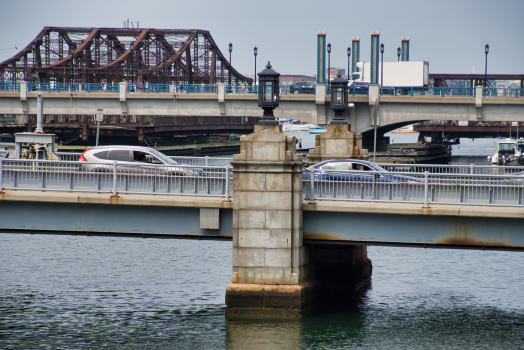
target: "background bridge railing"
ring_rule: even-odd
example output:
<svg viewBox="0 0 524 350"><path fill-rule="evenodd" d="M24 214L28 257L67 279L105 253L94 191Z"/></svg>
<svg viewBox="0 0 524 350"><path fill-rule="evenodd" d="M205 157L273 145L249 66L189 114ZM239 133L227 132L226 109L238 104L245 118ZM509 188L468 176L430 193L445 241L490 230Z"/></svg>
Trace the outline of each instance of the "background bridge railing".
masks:
<svg viewBox="0 0 524 350"><path fill-rule="evenodd" d="M8 159L0 158L0 189L7 190L26 190L72 192L110 193L114 195L120 193L162 195L181 195L223 197L227 200L232 196L232 178L231 165L221 166L157 165L153 164L133 165L126 165L114 163L103 163Z"/></svg>
<svg viewBox="0 0 524 350"><path fill-rule="evenodd" d="M446 97L451 96L466 96L475 97L476 93L476 87L411 87L381 86L380 95L438 96ZM218 94L218 84L157 84L141 83L126 84L126 93L211 93ZM76 84L72 83L38 82L29 82L27 85L27 91L64 92L119 92L120 87L119 83L88 83ZM497 88L485 87L483 90L483 97L510 97L519 98L524 97L524 88ZM226 85L226 94L258 94L258 85L239 84ZM369 95L368 85L351 85L348 90L349 96L362 95ZM0 91L9 91L20 92L20 82L0 82ZM280 85L280 94L285 95L290 94L290 87L287 85ZM326 86L326 95L330 95L330 86Z"/></svg>
<svg viewBox="0 0 524 350"><path fill-rule="evenodd" d="M325 170L319 171L309 167L303 181L303 197L313 203L318 200L346 201L387 202L420 203L426 207L432 204L487 205L494 206L523 206L524 175L465 174L418 172L397 172Z"/></svg>

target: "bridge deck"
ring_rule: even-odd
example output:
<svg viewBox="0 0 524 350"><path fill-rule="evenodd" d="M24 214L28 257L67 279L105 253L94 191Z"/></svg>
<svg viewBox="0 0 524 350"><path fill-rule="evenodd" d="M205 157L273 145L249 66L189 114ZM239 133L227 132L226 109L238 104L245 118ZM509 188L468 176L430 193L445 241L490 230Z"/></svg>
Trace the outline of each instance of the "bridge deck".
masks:
<svg viewBox="0 0 524 350"><path fill-rule="evenodd" d="M9 191L0 195L0 209L2 216L0 231L22 233L56 233L90 235L232 240L232 210L234 203L220 198L177 196L126 195L112 197L107 194L85 193L39 193L32 191ZM448 248L514 250L524 251L524 236L522 229L524 214L523 208L505 207L447 205L433 205L423 209L422 204L398 203L332 202L323 200L313 204L303 201L304 242L308 244L356 244ZM201 209L220 209L220 229L200 229Z"/></svg>

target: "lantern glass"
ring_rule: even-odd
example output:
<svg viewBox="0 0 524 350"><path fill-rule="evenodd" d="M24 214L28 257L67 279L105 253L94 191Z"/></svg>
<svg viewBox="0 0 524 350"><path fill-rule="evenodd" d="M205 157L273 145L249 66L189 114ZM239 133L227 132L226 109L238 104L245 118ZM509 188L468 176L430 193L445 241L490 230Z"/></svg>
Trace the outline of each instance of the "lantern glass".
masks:
<svg viewBox="0 0 524 350"><path fill-rule="evenodd" d="M266 81L265 84L264 94L263 101L266 102L271 102L273 101L272 94L273 94L272 83L271 81Z"/></svg>
<svg viewBox="0 0 524 350"><path fill-rule="evenodd" d="M343 98L341 89L339 89L341 88L337 89L336 94L336 104L340 105L341 104L343 103Z"/></svg>

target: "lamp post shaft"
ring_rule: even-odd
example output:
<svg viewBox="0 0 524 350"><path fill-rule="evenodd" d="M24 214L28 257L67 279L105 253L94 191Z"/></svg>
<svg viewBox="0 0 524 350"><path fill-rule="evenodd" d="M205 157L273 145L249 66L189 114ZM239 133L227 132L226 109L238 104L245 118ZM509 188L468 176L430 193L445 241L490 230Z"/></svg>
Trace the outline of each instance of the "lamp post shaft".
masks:
<svg viewBox="0 0 524 350"><path fill-rule="evenodd" d="M486 52L485 63L485 75L484 84L484 88L487 87L487 58L488 54Z"/></svg>

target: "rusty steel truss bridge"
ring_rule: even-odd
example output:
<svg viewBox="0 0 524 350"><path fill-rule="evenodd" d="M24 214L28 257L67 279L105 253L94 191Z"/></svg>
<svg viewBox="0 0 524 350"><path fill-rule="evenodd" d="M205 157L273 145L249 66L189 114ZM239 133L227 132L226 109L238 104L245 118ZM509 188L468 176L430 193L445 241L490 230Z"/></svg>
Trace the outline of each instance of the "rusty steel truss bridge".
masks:
<svg viewBox="0 0 524 350"><path fill-rule="evenodd" d="M252 79L241 74L234 69L220 50L208 31L195 29L104 28L44 27L34 40L16 55L0 64L0 82L16 81L69 83L128 82L187 84L252 83Z"/></svg>

